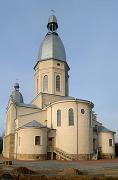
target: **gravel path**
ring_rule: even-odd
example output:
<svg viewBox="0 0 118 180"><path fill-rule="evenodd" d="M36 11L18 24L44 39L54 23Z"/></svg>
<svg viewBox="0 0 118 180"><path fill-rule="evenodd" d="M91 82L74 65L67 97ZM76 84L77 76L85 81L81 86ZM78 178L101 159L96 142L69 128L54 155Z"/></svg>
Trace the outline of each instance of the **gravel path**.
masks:
<svg viewBox="0 0 118 180"><path fill-rule="evenodd" d="M26 161L14 160L12 161L13 165L7 166L2 165L3 161L6 161L1 158L0 159L0 167L6 171L10 172L11 171L17 167L26 167L29 169L33 170L40 171L40 173L47 174L48 176L54 174L52 175L56 175L63 172L63 169L73 169L78 169L87 175L99 175L103 176L103 175L112 177L110 176L118 177L118 159L110 160L106 160L88 161L53 161L47 160L49 161ZM70 171L72 170L68 170Z"/></svg>
<svg viewBox="0 0 118 180"><path fill-rule="evenodd" d="M69 161L34 161L36 162L32 161L29 162L25 161L14 161L13 164L15 166L23 166L28 167L34 169L56 169L73 168L83 170L90 170L88 169L92 170L96 169L101 170L99 169L113 168L118 169L118 159L114 160L109 160L87 161L77 161L73 162Z"/></svg>
<svg viewBox="0 0 118 180"><path fill-rule="evenodd" d="M51 161L52 160L44 161L25 161L13 160L13 166L17 167L22 166L23 166L33 169L56 169L73 168L83 170L93 170L97 169L96 170L112 168L114 169L118 169L118 158L114 159L108 160L100 160L94 161L96 160L90 161L55 161L57 160ZM4 161L1 156L0 159L0 164Z"/></svg>

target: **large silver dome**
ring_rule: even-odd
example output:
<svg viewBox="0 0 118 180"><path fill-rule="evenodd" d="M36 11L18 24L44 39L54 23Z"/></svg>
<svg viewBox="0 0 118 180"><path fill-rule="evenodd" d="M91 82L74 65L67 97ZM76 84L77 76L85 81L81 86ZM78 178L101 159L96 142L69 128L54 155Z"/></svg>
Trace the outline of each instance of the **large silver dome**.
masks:
<svg viewBox="0 0 118 180"><path fill-rule="evenodd" d="M54 33L48 33L45 37L42 43L41 44L39 52L38 60L40 61L42 60L51 59L51 58L63 61L66 61L66 55L65 51L64 46L60 38L57 33L53 32Z"/></svg>
<svg viewBox="0 0 118 180"><path fill-rule="evenodd" d="M47 26L49 32L47 34L41 44L39 51L38 57L38 61L40 61L49 59L53 58L52 59L62 60L60 61L66 61L66 55L64 46L59 36L56 31L58 27L57 20L55 16L53 15L52 14L49 18Z"/></svg>

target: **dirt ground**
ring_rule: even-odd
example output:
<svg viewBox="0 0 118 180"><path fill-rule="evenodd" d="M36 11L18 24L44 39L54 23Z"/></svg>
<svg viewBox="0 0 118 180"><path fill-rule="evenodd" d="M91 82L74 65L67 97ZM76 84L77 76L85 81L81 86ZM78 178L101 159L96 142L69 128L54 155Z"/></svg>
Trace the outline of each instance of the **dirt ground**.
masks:
<svg viewBox="0 0 118 180"><path fill-rule="evenodd" d="M17 179L21 180L26 179L30 180L47 179L58 179L56 180L62 179L66 180L71 179L83 179L81 180L88 179L114 179L118 179L118 159L107 160L87 161L22 161L12 160L12 165L5 165L4 163L9 160L1 158L0 159L0 179Z"/></svg>

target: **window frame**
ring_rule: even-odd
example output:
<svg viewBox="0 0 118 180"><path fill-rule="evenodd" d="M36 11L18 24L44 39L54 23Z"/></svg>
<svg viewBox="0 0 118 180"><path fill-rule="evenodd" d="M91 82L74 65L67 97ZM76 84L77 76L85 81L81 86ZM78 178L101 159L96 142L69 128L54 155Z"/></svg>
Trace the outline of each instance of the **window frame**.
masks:
<svg viewBox="0 0 118 180"><path fill-rule="evenodd" d="M109 147L112 147L113 145L113 139L109 139Z"/></svg>
<svg viewBox="0 0 118 180"><path fill-rule="evenodd" d="M48 92L48 75L47 74L43 76L43 92Z"/></svg>
<svg viewBox="0 0 118 180"><path fill-rule="evenodd" d="M57 74L55 79L56 79L56 82L55 83L56 92L60 92L61 91L61 79L59 73L58 75ZM59 78L58 77L59 77ZM58 78L58 79L57 79Z"/></svg>
<svg viewBox="0 0 118 180"><path fill-rule="evenodd" d="M74 112L73 108L70 108L68 111L68 125L70 126L74 126Z"/></svg>
<svg viewBox="0 0 118 180"><path fill-rule="evenodd" d="M59 108L57 111L57 127L61 127L61 110Z"/></svg>
<svg viewBox="0 0 118 180"><path fill-rule="evenodd" d="M41 145L41 136L36 135L34 139L34 145L37 146ZM36 140L37 136L39 138L40 139Z"/></svg>

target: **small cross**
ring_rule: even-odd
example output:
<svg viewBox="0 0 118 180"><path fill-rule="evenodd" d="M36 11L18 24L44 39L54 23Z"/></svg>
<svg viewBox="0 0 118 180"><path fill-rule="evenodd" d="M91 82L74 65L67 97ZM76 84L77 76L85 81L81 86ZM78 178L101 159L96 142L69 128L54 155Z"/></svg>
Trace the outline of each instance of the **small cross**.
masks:
<svg viewBox="0 0 118 180"><path fill-rule="evenodd" d="M55 10L52 9L51 12L53 15L55 12Z"/></svg>
<svg viewBox="0 0 118 180"><path fill-rule="evenodd" d="M16 77L16 83L20 82L19 81L18 77L17 79Z"/></svg>

